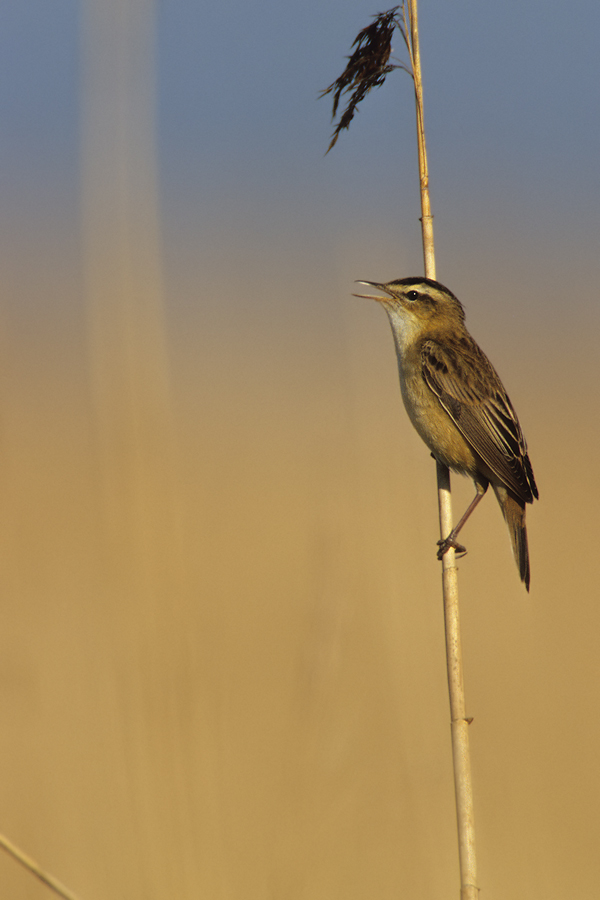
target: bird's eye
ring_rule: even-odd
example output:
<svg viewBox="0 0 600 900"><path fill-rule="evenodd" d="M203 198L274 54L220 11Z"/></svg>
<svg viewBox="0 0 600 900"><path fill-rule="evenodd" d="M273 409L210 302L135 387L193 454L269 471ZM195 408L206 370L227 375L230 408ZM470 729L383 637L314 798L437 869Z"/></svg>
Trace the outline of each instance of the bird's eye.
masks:
<svg viewBox="0 0 600 900"><path fill-rule="evenodd" d="M419 296L418 292L414 290L411 290L405 295L408 300L413 301L413 302L417 300Z"/></svg>

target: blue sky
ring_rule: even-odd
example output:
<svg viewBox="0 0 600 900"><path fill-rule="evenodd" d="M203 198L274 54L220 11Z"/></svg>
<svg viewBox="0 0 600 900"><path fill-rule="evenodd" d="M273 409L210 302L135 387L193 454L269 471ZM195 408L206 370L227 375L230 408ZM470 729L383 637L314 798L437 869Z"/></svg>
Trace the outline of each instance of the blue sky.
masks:
<svg viewBox="0 0 600 900"><path fill-rule="evenodd" d="M411 243L411 272L419 265L417 180L413 106L409 78L399 71L366 99L357 118L329 156L324 156L331 132L329 99L317 100L319 92L340 73L353 38L380 8L359 0L324 3L320 0L203 3L184 1L157 3L157 132L165 241L185 230L234 234L241 239L257 226L288 234L290 246L308 239L302 254L309 264L315 230L332 239L345 228L364 243L377 229L397 230L398 242ZM425 0L420 8L426 122L438 256L449 285L469 263L460 253L466 245L500 269L528 266L555 279L564 268L598 278L597 234L600 223L600 52L600 6L593 0L562 4L537 1L492 4L476 0ZM75 228L79 182L80 24L82 6L70 0L5 3L0 14L0 205L6 215L64 214ZM511 259L511 242L528 263Z"/></svg>
<svg viewBox="0 0 600 900"><path fill-rule="evenodd" d="M353 38L379 8L364 2L240 3L158 3L158 45L159 137L164 186L185 184L199 191L236 179L241 190L286 184L286 190L318 193L328 181L338 190L350 179L348 191L364 197L390 194L381 172L399 172L413 159L412 107L408 80L399 73L366 101L359 116L332 155L323 159L330 131L328 101L317 102L317 95L340 71ZM464 197L473 181L483 191L497 186L521 196L525 185L538 200L577 198L584 211L596 208L600 183L597 164L600 149L599 82L600 8L591 0L565 5L539 2L490 4L474 0L452 3L433 0L421 4L420 17L428 137L433 178L442 191ZM6 3L0 15L0 100L3 179L20 172L34 179L72 172L78 146L79 53L79 3L32 0L26 4Z"/></svg>

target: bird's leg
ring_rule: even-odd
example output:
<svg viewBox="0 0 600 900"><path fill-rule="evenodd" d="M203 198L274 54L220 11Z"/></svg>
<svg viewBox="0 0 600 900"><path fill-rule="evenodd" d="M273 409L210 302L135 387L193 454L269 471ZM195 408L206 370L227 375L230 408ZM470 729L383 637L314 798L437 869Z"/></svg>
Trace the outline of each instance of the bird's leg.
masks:
<svg viewBox="0 0 600 900"><path fill-rule="evenodd" d="M438 546L437 557L440 561L449 548L454 548L456 552L462 555L466 554L466 548L457 542L456 538L468 519L487 491L488 485L487 481L483 484L478 481L475 482L476 491L476 495L457 524L446 538L437 542Z"/></svg>

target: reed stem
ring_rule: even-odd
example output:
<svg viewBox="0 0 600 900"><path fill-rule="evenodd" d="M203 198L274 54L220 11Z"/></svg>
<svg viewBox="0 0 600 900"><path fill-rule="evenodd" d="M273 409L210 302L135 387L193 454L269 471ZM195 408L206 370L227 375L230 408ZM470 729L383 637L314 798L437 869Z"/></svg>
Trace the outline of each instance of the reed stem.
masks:
<svg viewBox="0 0 600 900"><path fill-rule="evenodd" d="M450 547L442 557L442 581L446 646L447 670L451 718L451 732L457 820L461 885L461 900L477 900L479 890L477 886L473 797L469 745L469 728L470 720L466 718L459 611L458 583L454 549ZM408 0L408 24L405 16L405 29L411 61L415 92L421 209L422 237L425 277L436 279L434 241L424 123L422 82L418 30L417 0ZM447 537L453 526L449 468L438 461L436 465L440 530L441 539Z"/></svg>

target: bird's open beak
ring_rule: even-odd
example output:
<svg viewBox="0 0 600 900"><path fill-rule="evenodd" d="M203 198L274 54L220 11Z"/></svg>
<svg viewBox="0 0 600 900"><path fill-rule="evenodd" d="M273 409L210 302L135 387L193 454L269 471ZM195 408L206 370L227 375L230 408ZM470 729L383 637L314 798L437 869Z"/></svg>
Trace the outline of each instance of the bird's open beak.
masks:
<svg viewBox="0 0 600 900"><path fill-rule="evenodd" d="M380 290L385 292L386 296L375 295L357 294L353 294L353 296L365 299L369 299L381 302L385 301L389 299L389 294L386 289L384 285L377 283L365 281L356 281L356 283L379 289Z"/></svg>

